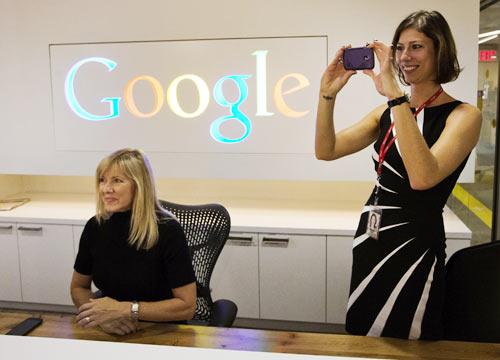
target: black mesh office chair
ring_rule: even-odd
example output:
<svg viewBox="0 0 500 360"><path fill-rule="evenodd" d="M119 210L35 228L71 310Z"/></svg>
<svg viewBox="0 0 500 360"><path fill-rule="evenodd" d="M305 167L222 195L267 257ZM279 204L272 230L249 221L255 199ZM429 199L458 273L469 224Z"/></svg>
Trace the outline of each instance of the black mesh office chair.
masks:
<svg viewBox="0 0 500 360"><path fill-rule="evenodd" d="M161 206L171 212L179 221L184 230L190 251L196 277L197 289L197 305L194 318L194 323L206 323L212 326L230 327L234 321L237 313L237 305L230 300L222 299L213 302L209 286L211 277L217 260L229 235L230 229L230 217L228 212L221 204L191 205L183 205L161 200Z"/></svg>
<svg viewBox="0 0 500 360"><path fill-rule="evenodd" d="M490 243L473 246L460 250L451 256L446 266L446 297L444 313L445 339L452 340L486 342L500 342L500 240Z"/></svg>

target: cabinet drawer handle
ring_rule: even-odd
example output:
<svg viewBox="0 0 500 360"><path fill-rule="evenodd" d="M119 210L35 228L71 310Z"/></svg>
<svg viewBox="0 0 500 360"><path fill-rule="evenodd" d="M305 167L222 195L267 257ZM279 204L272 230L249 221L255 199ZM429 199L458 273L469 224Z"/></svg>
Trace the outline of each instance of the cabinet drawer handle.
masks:
<svg viewBox="0 0 500 360"><path fill-rule="evenodd" d="M231 245L244 246L249 246L253 245L254 236L244 236L234 235L230 235L227 240Z"/></svg>
<svg viewBox="0 0 500 360"><path fill-rule="evenodd" d="M7 225L9 226L0 226L0 230L12 230L13 228L13 226L11 225Z"/></svg>
<svg viewBox="0 0 500 360"><path fill-rule="evenodd" d="M285 247L287 247L289 243L289 238L287 237L263 237L262 240L263 246Z"/></svg>
<svg viewBox="0 0 500 360"><path fill-rule="evenodd" d="M42 231L43 228L41 227L33 227L22 226L18 227L18 230L25 231Z"/></svg>

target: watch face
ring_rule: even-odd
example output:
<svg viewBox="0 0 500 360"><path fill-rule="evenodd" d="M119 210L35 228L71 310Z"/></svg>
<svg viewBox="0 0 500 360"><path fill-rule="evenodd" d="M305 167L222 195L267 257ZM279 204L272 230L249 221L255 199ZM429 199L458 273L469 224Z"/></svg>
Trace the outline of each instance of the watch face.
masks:
<svg viewBox="0 0 500 360"><path fill-rule="evenodd" d="M131 306L131 312L130 317L131 315L132 320L137 321L139 320L139 303L134 301Z"/></svg>
<svg viewBox="0 0 500 360"><path fill-rule="evenodd" d="M132 303L131 311L135 313L138 313L139 309L139 304L137 302L133 302L135 303Z"/></svg>

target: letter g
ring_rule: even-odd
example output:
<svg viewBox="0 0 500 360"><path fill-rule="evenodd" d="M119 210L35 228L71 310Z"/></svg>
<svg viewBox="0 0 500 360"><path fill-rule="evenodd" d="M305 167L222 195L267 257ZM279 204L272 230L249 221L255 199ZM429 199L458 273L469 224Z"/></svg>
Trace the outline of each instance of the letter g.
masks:
<svg viewBox="0 0 500 360"><path fill-rule="evenodd" d="M240 111L239 106L248 98L248 87L245 80L251 77L250 75L227 75L218 80L214 87L214 98L217 103L222 106L230 109L230 115L220 117L213 121L210 127L210 133L213 139L222 143L238 143L242 141L251 134L252 126L251 122L246 115ZM220 132L220 128L223 123L233 119L243 124L244 130L244 134L238 138L227 138ZM222 86L225 80L230 80L235 83L239 91L239 98L234 102L229 102L222 93Z"/></svg>
<svg viewBox="0 0 500 360"><path fill-rule="evenodd" d="M119 116L119 107L120 97L110 98L105 98L101 99L101 102L110 102L110 113L107 115L95 115L85 110L78 101L75 94L74 83L74 79L79 68L86 63L93 62L101 63L107 67L109 72L113 71L117 64L113 61L109 59L98 57L92 57L90 58L82 59L73 65L69 71L65 81L65 94L68 104L73 112L78 116L84 119L94 121L100 121L115 118Z"/></svg>

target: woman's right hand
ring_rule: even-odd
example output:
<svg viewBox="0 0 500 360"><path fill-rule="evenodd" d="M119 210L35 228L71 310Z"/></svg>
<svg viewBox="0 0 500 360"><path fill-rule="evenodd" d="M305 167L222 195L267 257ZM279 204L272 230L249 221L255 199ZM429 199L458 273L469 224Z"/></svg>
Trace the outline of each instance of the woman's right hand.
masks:
<svg viewBox="0 0 500 360"><path fill-rule="evenodd" d="M343 65L342 60L344 51L347 46L342 46L337 52L332 62L328 66L323 75L321 79L320 91L320 95L323 96L335 97L339 91L343 88L349 79L352 75L356 74L356 70L346 70Z"/></svg>

